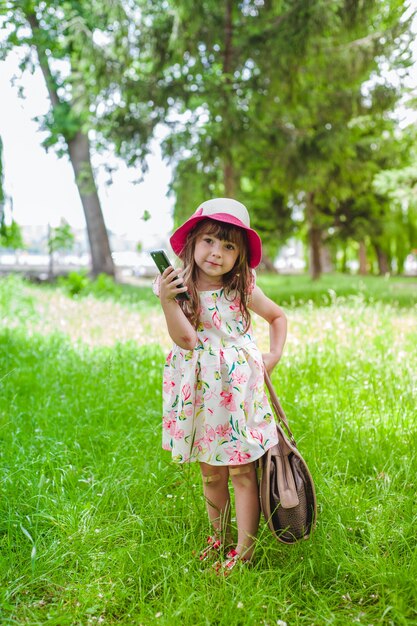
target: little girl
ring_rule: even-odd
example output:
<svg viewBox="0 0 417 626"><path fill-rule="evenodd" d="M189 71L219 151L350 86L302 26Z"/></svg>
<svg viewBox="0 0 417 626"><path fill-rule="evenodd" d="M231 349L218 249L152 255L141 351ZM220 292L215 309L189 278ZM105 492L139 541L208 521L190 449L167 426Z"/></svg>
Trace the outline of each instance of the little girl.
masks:
<svg viewBox="0 0 417 626"><path fill-rule="evenodd" d="M215 571L227 573L238 563L251 561L260 513L255 461L277 442L273 414L264 391L264 366L269 373L280 360L286 336L286 318L281 308L267 297L256 284L253 269L261 262L262 246L259 235L251 228L248 212L244 205L232 199L217 198L202 203L194 214L174 232L170 240L173 249L183 262L183 269L167 268L159 279L159 294L169 333L174 343L165 365L163 385L163 448L172 451L173 460L180 463L195 461L200 463L207 509L214 531L200 555L201 560L220 554L224 547L231 547L229 475L234 489L238 535L236 547L228 551L224 562L216 560ZM261 355L252 335L250 309L269 322L270 352ZM190 299L175 297L186 292Z"/></svg>

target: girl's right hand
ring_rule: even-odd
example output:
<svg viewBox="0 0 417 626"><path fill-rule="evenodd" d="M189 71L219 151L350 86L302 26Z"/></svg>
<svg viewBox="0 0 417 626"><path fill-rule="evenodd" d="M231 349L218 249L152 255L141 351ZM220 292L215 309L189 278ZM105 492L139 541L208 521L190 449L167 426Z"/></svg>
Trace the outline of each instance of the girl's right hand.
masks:
<svg viewBox="0 0 417 626"><path fill-rule="evenodd" d="M165 270L161 276L160 287L160 299L166 301L173 301L178 294L183 293L187 291L187 287L183 284L184 280L184 270L179 269L175 269L171 266Z"/></svg>

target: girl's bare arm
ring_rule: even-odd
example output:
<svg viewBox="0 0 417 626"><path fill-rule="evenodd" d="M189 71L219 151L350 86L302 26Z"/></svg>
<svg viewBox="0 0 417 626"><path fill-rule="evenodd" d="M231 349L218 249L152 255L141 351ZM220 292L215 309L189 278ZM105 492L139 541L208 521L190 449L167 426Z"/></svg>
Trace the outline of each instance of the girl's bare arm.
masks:
<svg viewBox="0 0 417 626"><path fill-rule="evenodd" d="M269 324L270 348L270 352L262 355L266 369L270 373L281 358L287 334L287 320L283 310L279 306L266 296L258 286L255 287L249 303L249 308L266 320Z"/></svg>
<svg viewBox="0 0 417 626"><path fill-rule="evenodd" d="M186 287L177 288L183 281L182 271L169 267L161 274L160 287L160 299L166 320L169 334L173 341L180 347L186 350L193 350L197 342L197 333L183 312L175 298L178 293L186 292Z"/></svg>

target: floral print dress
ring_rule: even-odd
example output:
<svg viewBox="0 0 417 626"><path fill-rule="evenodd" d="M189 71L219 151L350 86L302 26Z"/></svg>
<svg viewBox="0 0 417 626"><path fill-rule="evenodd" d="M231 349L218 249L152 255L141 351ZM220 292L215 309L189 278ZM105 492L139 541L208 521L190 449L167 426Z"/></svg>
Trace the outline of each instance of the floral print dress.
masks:
<svg viewBox="0 0 417 626"><path fill-rule="evenodd" d="M163 448L172 452L173 460L177 462L201 461L211 465L242 465L256 460L277 442L276 429L271 408L265 393L262 356L254 340L250 329L245 333L238 300L227 299L222 288L215 291L200 291L201 308L199 325L197 329L198 343L193 350L187 351L174 344L165 364L163 380Z"/></svg>

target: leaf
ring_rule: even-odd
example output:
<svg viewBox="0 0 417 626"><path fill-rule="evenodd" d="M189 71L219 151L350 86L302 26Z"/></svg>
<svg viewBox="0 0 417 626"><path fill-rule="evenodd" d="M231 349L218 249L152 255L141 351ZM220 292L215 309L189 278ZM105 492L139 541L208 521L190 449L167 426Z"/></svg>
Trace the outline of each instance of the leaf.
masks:
<svg viewBox="0 0 417 626"><path fill-rule="evenodd" d="M34 543L34 541L32 537L26 528L21 525L20 524L20 528L24 534L29 540L33 545Z"/></svg>

